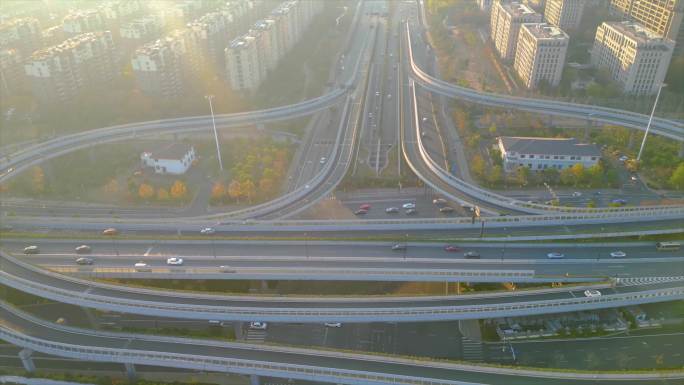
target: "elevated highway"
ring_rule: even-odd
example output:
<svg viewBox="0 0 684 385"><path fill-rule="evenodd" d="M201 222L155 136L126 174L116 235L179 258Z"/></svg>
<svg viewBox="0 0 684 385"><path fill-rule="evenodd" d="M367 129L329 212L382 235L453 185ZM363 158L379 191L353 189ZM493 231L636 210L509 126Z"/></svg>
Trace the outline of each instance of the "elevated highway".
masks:
<svg viewBox="0 0 684 385"><path fill-rule="evenodd" d="M372 355L368 354L202 340L88 330L50 323L20 311L4 302L0 302L0 339L27 349L22 359L30 362L30 351L83 360L126 364L129 370L135 370L134 365L147 365L249 375L268 376L351 385L466 385L470 384L525 385L541 381L550 385L570 385L607 382L611 383L649 385L661 384L665 381L675 381L684 377L681 372L624 374L578 373L516 369Z"/></svg>
<svg viewBox="0 0 684 385"><path fill-rule="evenodd" d="M554 313L616 307L684 299L684 286L679 282L666 282L649 285L618 286L605 288L601 297L585 298L582 290L551 290L507 293L500 295L453 296L422 298L416 297L326 298L262 297L232 297L152 290L105 284L68 277L41 269L3 253L0 259L0 283L31 294L61 302L108 311L193 319L250 321L257 320L280 322L374 322L378 321L403 322L474 319Z"/></svg>

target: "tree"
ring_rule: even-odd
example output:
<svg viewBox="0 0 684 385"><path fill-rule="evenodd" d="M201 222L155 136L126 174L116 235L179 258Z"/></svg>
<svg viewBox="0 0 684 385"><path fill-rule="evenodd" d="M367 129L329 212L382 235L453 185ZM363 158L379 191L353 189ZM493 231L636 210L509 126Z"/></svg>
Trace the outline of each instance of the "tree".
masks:
<svg viewBox="0 0 684 385"><path fill-rule="evenodd" d="M173 184L170 190L170 196L174 199L178 200L181 199L185 199L187 196L187 188L184 182L180 180L176 180Z"/></svg>
<svg viewBox="0 0 684 385"><path fill-rule="evenodd" d="M169 193L165 188L161 187L157 189L157 199L160 201L168 201L169 199L170 198Z"/></svg>
<svg viewBox="0 0 684 385"><path fill-rule="evenodd" d="M601 163L597 163L590 167L587 171L588 178L589 180L589 184L593 187L601 186L600 185L604 179L604 171L603 167Z"/></svg>
<svg viewBox="0 0 684 385"><path fill-rule="evenodd" d="M497 132L497 127L496 123L492 123L489 128L489 132L492 136L496 136Z"/></svg>
<svg viewBox="0 0 684 385"><path fill-rule="evenodd" d="M583 183L585 181L586 177L586 172L584 166L580 163L578 163L569 168L575 179L575 186L579 183Z"/></svg>
<svg viewBox="0 0 684 385"><path fill-rule="evenodd" d="M566 168L562 170L561 171L559 176L560 178L560 182L564 185L576 185L577 181L575 174L572 172L571 168Z"/></svg>
<svg viewBox="0 0 684 385"><path fill-rule="evenodd" d="M241 185L239 181L235 179L233 179L229 185L228 188L228 194L231 199L238 200L242 196L242 192Z"/></svg>
<svg viewBox="0 0 684 385"><path fill-rule="evenodd" d="M212 188L211 195L211 200L215 202L222 200L225 197L226 193L226 188L224 184L220 182L215 182Z"/></svg>
<svg viewBox="0 0 684 385"><path fill-rule="evenodd" d="M259 182L259 189L262 195L266 196L273 192L273 189L275 184L273 180L274 179L268 178L262 177L262 178Z"/></svg>
<svg viewBox="0 0 684 385"><path fill-rule="evenodd" d="M472 171L476 178L480 178L481 180L484 176L485 172L485 163L481 155L480 154L476 154L473 158L471 162L471 167Z"/></svg>
<svg viewBox="0 0 684 385"><path fill-rule="evenodd" d="M681 162L671 175L669 179L669 184L675 189L680 191L684 190L684 162Z"/></svg>
<svg viewBox="0 0 684 385"><path fill-rule="evenodd" d="M103 186L103 192L106 194L110 195L114 195L118 193L119 191L119 184L116 178L112 178L108 183Z"/></svg>
<svg viewBox="0 0 684 385"><path fill-rule="evenodd" d="M243 193L243 195L247 197L249 202L251 203L254 196L256 192L256 187L254 183L251 179L247 179L240 183L240 187Z"/></svg>
<svg viewBox="0 0 684 385"><path fill-rule="evenodd" d="M497 165L495 165L491 170L488 176L488 180L490 184L490 185L494 185L500 183L502 179L503 175L503 171L501 166Z"/></svg>
<svg viewBox="0 0 684 385"><path fill-rule="evenodd" d="M138 189L138 195L141 199L145 200L149 200L150 198L154 196L155 192L154 188L150 185L146 183L141 183Z"/></svg>
<svg viewBox="0 0 684 385"><path fill-rule="evenodd" d="M529 182L530 170L528 167L523 166L519 166L516 170L516 182L522 187L526 186Z"/></svg>
<svg viewBox="0 0 684 385"><path fill-rule="evenodd" d="M35 193L41 194L45 192L45 175L43 169L39 166L34 166L32 169L32 188Z"/></svg>
<svg viewBox="0 0 684 385"><path fill-rule="evenodd" d="M559 173L558 169L554 168L547 168L542 171L543 180L549 183L553 184L558 182L559 177Z"/></svg>

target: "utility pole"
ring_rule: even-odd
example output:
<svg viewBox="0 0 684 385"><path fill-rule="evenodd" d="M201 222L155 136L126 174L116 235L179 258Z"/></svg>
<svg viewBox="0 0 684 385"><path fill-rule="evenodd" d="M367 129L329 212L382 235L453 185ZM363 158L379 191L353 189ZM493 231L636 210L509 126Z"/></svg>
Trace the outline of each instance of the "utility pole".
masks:
<svg viewBox="0 0 684 385"><path fill-rule="evenodd" d="M222 160L221 156L219 143L217 131L215 123L215 119L213 109L212 99L214 98L214 95L205 95L205 97L208 101L209 102L212 120L213 129L215 138L216 147L218 159L220 169L221 173L223 171Z"/></svg>
<svg viewBox="0 0 684 385"><path fill-rule="evenodd" d="M643 151L653 118L661 92L662 88L666 87L667 85L665 83L661 83L656 96L650 116L648 121L639 152L636 160L639 162Z"/></svg>

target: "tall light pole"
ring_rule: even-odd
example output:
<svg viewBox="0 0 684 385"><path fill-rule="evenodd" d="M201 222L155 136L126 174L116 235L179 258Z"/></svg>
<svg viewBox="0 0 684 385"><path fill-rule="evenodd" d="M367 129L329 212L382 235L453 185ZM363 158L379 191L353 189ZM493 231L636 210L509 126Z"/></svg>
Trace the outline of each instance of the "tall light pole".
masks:
<svg viewBox="0 0 684 385"><path fill-rule="evenodd" d="M640 161L641 156L646 142L647 136L649 132L652 121L661 92L662 88L666 86L666 84L665 83L661 83L658 90L652 110L647 125L645 132L638 155L636 161Z"/></svg>
<svg viewBox="0 0 684 385"><path fill-rule="evenodd" d="M213 128L215 139L217 153L220 170L223 171L222 161L219 144L218 137L213 110L212 100L214 96L215 95L205 95L205 98L208 100L210 107Z"/></svg>

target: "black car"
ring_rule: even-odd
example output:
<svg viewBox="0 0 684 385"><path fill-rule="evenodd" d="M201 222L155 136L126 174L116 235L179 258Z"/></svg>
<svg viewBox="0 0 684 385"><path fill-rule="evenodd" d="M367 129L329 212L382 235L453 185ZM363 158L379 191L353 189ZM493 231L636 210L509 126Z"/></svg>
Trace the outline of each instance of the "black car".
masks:
<svg viewBox="0 0 684 385"><path fill-rule="evenodd" d="M469 259L478 259L480 258L480 254L474 251L469 251L465 253L464 254L464 258Z"/></svg>

